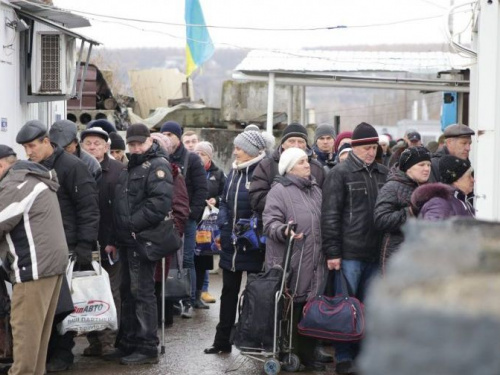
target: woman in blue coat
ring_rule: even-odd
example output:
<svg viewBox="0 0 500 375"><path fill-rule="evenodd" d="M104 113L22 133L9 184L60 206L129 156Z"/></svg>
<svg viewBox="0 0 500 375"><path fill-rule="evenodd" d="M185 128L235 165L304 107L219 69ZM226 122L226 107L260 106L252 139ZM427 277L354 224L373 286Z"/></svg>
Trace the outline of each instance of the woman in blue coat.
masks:
<svg viewBox="0 0 500 375"><path fill-rule="evenodd" d="M234 245L231 238L235 224L241 219L250 218L252 214L248 192L253 172L258 163L265 157L266 142L261 133L257 131L245 131L237 136L234 141L234 150L233 154L235 158L231 171L226 181L219 208L218 224L221 231L221 245L222 251L219 266L223 272L223 285L222 289L219 322L217 326L215 338L212 346L203 351L207 354L231 353L230 333L236 318L238 299L243 272L255 273L263 270L264 250L248 250L239 245Z"/></svg>

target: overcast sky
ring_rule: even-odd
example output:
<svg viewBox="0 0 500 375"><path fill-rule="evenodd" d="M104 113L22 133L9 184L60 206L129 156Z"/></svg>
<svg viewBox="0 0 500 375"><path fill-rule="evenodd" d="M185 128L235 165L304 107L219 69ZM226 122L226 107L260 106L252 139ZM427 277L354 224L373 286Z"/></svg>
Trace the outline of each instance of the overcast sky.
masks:
<svg viewBox="0 0 500 375"><path fill-rule="evenodd" d="M452 1L456 4L463 2L462 0L200 0L207 25L217 26L209 31L216 48L273 49L297 49L309 47L357 44L435 43L446 42L444 31L444 16ZM161 25L106 18L88 14L81 14L90 19L93 27L78 29L83 34L99 41L109 48L122 47L154 46L165 47L169 46L184 47L185 43L184 10L184 0L54 0L55 6L72 10L78 10L108 16L156 21L179 25ZM349 27L345 29L310 31L301 30L293 31L235 30L230 27L285 29L323 28L341 25ZM417 21L408 20L422 19Z"/></svg>

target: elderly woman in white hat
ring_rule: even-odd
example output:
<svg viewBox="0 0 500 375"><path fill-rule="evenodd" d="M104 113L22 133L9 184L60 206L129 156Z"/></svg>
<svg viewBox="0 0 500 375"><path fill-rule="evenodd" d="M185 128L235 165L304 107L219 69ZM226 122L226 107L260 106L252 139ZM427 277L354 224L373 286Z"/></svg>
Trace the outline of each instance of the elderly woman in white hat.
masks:
<svg viewBox="0 0 500 375"><path fill-rule="evenodd" d="M296 232L291 234L295 239L291 257L291 277L290 284L291 292L294 297L294 321L299 322L305 302L317 294L326 276L326 262L321 247L321 214L322 192L311 173L307 154L300 148L289 148L282 153L279 163L279 173L281 177L275 182L267 197L263 214L264 232L267 237L265 264L267 269L282 264L286 249L286 240L288 233L288 224L293 222L296 226ZM325 367L314 359L314 350L317 344L316 340L303 336L299 336L295 325L293 340L294 351L300 358L303 364L313 370L320 370Z"/></svg>

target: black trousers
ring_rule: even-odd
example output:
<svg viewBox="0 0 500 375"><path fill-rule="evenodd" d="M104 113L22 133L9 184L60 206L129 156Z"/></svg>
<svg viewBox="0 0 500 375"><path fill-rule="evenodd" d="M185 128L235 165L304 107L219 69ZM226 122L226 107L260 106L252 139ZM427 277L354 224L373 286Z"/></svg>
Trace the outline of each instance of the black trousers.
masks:
<svg viewBox="0 0 500 375"><path fill-rule="evenodd" d="M223 269L223 285L222 289L219 322L216 329L216 333L214 341L214 346L230 346L230 339L231 331L235 323L238 303L238 298L241 286L243 271L236 271L234 272ZM251 272L247 272L248 275Z"/></svg>

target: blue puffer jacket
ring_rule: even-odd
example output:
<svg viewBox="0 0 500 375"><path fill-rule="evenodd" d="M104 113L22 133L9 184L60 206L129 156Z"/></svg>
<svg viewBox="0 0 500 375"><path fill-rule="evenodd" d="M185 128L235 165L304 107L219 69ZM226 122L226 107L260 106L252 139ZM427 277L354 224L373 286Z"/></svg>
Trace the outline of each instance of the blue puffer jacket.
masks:
<svg viewBox="0 0 500 375"><path fill-rule="evenodd" d="M238 247L233 246L231 238L234 223L239 219L244 218L250 218L252 213L248 191L253 172L258 163L266 156L263 152L261 155L247 162L237 166L234 164L225 184L223 193L219 208L218 224L221 231L221 242L222 252L219 266L223 269L233 271L243 271L258 272L263 269L264 255L264 251L245 251Z"/></svg>

